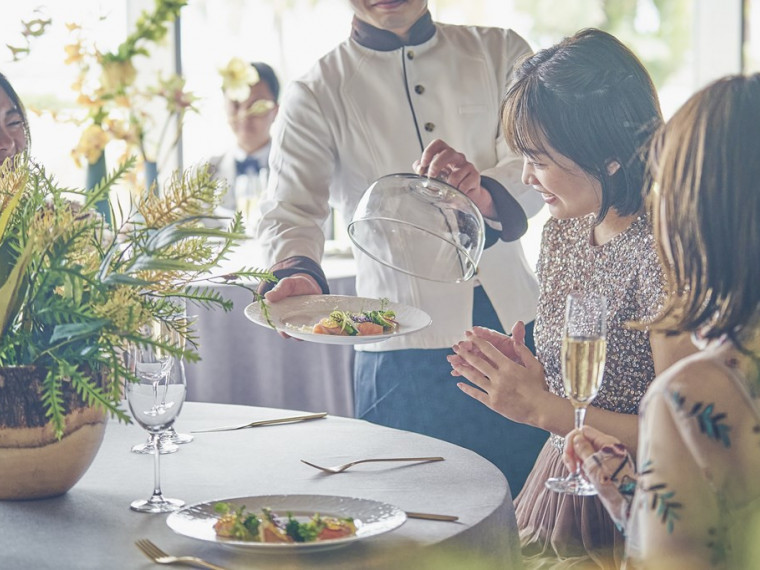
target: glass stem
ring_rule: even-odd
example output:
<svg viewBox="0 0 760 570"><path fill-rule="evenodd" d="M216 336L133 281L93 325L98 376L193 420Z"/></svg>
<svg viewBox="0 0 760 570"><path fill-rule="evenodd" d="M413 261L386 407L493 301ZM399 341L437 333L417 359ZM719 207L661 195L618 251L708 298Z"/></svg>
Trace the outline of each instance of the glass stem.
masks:
<svg viewBox="0 0 760 570"><path fill-rule="evenodd" d="M583 427L585 419L586 411L586 406L580 406L574 408L574 427L579 430ZM573 474L575 477L581 477L581 465L579 461L576 465L575 470Z"/></svg>
<svg viewBox="0 0 760 570"><path fill-rule="evenodd" d="M155 448L154 453L154 486L153 495L151 499L152 502L162 502L163 500L160 482L160 434L154 434L156 433L150 435L152 436Z"/></svg>

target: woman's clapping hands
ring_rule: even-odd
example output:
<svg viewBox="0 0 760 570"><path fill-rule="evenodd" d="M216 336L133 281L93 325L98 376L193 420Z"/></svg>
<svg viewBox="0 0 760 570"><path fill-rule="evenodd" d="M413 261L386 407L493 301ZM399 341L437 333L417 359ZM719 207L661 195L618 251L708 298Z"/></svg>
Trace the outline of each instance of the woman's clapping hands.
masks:
<svg viewBox="0 0 760 570"><path fill-rule="evenodd" d="M447 357L452 367L452 375L465 378L473 384L461 382L457 385L462 391L497 412L512 420L533 425L538 425L537 417L542 408L542 403L550 394L546 386L543 367L524 343L525 329L523 322L518 322L513 329L512 337L489 329L478 327L466 332L466 338L453 346L454 354Z"/></svg>

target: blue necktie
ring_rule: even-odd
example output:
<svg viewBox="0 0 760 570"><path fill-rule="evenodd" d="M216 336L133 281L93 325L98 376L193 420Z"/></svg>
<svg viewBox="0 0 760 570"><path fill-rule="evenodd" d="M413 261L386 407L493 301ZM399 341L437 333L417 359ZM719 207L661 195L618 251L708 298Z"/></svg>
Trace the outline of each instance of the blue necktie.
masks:
<svg viewBox="0 0 760 570"><path fill-rule="evenodd" d="M243 160L236 160L236 171L237 175L245 175L250 173L257 174L260 169L259 161L252 156L248 156Z"/></svg>

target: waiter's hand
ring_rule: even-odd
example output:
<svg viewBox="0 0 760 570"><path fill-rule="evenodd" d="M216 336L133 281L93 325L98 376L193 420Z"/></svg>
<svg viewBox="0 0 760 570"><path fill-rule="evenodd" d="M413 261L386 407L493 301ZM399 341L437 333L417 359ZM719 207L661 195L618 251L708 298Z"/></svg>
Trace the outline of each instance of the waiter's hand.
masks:
<svg viewBox="0 0 760 570"><path fill-rule="evenodd" d="M457 151L440 139L436 139L425 148L420 158L412 164L413 168L417 174L440 179L455 187L471 198L483 215L489 218L496 218L496 213L490 193L481 186L480 179L480 173L473 164L468 161L464 154Z"/></svg>
<svg viewBox="0 0 760 570"><path fill-rule="evenodd" d="M264 297L267 302L275 303L289 297L303 295L314 295L322 293L321 287L313 277L304 273L300 273L282 279L270 290L265 293ZM279 331L280 336L284 338L292 338L284 332Z"/></svg>

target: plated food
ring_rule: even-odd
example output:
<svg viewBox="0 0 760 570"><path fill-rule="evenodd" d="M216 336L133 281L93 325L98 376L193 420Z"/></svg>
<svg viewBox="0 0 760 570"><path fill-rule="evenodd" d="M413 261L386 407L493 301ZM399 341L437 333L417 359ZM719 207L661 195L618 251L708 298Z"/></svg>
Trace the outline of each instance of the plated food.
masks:
<svg viewBox="0 0 760 570"><path fill-rule="evenodd" d="M181 535L226 547L246 551L272 554L307 551L317 551L342 547L362 539L394 530L406 521L406 514L397 507L386 503L365 499L326 495L265 495L229 498L203 502L188 506L170 514L166 520L167 525L175 532ZM283 523L286 528L291 519L296 520L298 530L304 541L282 539ZM266 532L265 541L259 540L262 527ZM271 521L264 515L267 509L275 520ZM320 539L306 540L314 532ZM240 523L245 531L233 525ZM255 524L250 516L260 520ZM290 531L295 534L295 523ZM225 514L231 514L230 518L224 519ZM218 507L224 503L228 507ZM226 509L226 513L218 512Z"/></svg>
<svg viewBox="0 0 760 570"><path fill-rule="evenodd" d="M213 527L218 537L258 542L281 543L309 542L339 539L354 536L357 529L352 517L324 517L316 512L305 520L289 511L284 515L276 515L270 508L264 507L259 513L248 512L245 505L235 506L225 502L215 503L214 510L221 515Z"/></svg>
<svg viewBox="0 0 760 570"><path fill-rule="evenodd" d="M344 311L336 309L330 312L329 316L323 318L311 328L313 333L320 334L325 334L347 336L364 336L386 334L394 331L398 328L395 311L381 308L377 310L355 312ZM387 304L388 300L381 300L381 306Z"/></svg>
<svg viewBox="0 0 760 570"><path fill-rule="evenodd" d="M418 308L382 299L336 295L305 295L290 297L276 303L269 303L267 316L258 303L249 304L245 310L246 317L260 326L272 327L297 339L326 344L358 344L379 342L421 330L430 325L430 316Z"/></svg>

